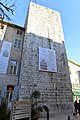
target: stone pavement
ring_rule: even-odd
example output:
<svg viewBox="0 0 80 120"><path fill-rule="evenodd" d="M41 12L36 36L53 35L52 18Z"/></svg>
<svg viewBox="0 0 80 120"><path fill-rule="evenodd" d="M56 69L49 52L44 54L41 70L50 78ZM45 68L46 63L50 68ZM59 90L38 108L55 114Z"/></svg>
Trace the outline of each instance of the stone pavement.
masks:
<svg viewBox="0 0 80 120"><path fill-rule="evenodd" d="M80 116L78 115L76 116L75 116L70 120L80 120Z"/></svg>
<svg viewBox="0 0 80 120"><path fill-rule="evenodd" d="M62 117L64 116L57 116L59 117L49 118L49 120L68 120L68 116ZM80 116L78 115L76 116L70 116L70 120L80 120ZM47 118L41 118L38 120L47 120Z"/></svg>

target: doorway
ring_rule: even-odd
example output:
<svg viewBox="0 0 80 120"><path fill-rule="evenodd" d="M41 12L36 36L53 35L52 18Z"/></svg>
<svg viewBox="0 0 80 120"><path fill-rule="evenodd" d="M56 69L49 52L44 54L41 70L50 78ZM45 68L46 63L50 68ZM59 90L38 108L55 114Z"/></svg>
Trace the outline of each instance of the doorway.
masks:
<svg viewBox="0 0 80 120"><path fill-rule="evenodd" d="M14 90L14 86L12 85L7 85L6 98L7 106L9 110L11 110L13 98Z"/></svg>

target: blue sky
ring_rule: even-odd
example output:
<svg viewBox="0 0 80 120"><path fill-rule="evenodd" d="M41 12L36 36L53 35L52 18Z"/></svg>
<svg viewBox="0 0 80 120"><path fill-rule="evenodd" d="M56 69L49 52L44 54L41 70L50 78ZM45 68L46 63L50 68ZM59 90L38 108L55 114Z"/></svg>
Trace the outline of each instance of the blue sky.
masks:
<svg viewBox="0 0 80 120"><path fill-rule="evenodd" d="M68 60L69 59L79 64L80 64L80 40L79 42L80 38L80 0L33 0L33 2L35 2L41 5L52 9L60 12L61 16L62 23L64 35L66 47L67 53ZM26 16L27 12L27 9L29 4L29 0L17 0L16 4L15 13L14 11L14 16L11 18L13 19L12 22L21 26L24 26Z"/></svg>

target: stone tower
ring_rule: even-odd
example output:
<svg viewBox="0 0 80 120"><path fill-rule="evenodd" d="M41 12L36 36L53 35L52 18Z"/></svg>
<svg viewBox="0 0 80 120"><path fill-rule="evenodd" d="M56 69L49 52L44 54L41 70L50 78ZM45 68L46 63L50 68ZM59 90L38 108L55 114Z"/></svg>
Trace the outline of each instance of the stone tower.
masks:
<svg viewBox="0 0 80 120"><path fill-rule="evenodd" d="M19 94L19 99L28 99L33 91L35 90L39 90L41 94L40 100L42 105L47 105L50 111L50 116L52 116L58 113L58 114L63 112L64 113L70 113L72 110L72 96L71 85L70 81L69 72L68 68L66 51L64 42L64 38L62 26L60 17L60 13L58 12L31 2L30 4L28 13L27 18L25 24L25 34L23 48L22 59L20 77L19 83L20 87Z"/></svg>

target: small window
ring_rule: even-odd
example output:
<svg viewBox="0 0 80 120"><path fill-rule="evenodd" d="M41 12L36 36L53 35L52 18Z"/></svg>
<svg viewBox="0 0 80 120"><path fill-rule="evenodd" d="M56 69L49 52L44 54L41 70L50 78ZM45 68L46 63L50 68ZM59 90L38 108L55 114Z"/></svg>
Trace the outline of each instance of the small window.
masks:
<svg viewBox="0 0 80 120"><path fill-rule="evenodd" d="M11 60L10 65L10 74L17 74L18 66L18 61L14 60Z"/></svg>
<svg viewBox="0 0 80 120"><path fill-rule="evenodd" d="M69 65L69 74L71 74L71 67Z"/></svg>
<svg viewBox="0 0 80 120"><path fill-rule="evenodd" d="M1 25L1 29L4 29L4 25L2 23Z"/></svg>
<svg viewBox="0 0 80 120"><path fill-rule="evenodd" d="M80 80L80 71L77 71L79 82Z"/></svg>
<svg viewBox="0 0 80 120"><path fill-rule="evenodd" d="M14 48L20 49L21 47L21 40L17 39L15 39L14 42Z"/></svg>
<svg viewBox="0 0 80 120"><path fill-rule="evenodd" d="M17 29L17 34L20 35L22 35L22 31L18 30Z"/></svg>

